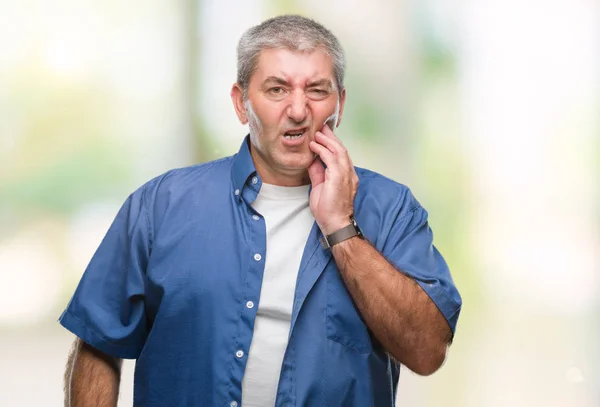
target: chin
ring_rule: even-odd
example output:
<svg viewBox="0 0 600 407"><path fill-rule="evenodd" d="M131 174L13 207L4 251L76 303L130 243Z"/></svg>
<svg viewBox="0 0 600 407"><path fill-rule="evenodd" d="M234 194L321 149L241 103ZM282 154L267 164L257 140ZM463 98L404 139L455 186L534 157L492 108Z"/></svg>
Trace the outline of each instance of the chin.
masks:
<svg viewBox="0 0 600 407"><path fill-rule="evenodd" d="M282 160L280 163L281 167L289 171L303 171L307 170L312 163L314 159L312 153L309 155L307 155L301 158L296 159L292 160Z"/></svg>

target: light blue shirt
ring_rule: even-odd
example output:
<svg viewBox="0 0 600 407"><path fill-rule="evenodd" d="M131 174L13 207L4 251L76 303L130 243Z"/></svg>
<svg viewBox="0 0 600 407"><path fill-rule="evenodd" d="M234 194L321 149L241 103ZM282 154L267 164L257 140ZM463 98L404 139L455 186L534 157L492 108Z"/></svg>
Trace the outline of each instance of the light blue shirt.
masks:
<svg viewBox="0 0 600 407"><path fill-rule="evenodd" d="M241 407L241 385L253 331L266 257L266 229L263 217L252 208L262 183L253 163L247 137L236 155L200 165L170 171L148 182L128 197L87 268L72 299L59 320L63 326L97 349L116 357L137 359L134 386L134 406L154 406ZM281 370L276 406L373 407L394 406L400 365L390 358L365 325L342 280L330 250L323 250L319 243L320 231L315 222L304 249L296 285L289 339ZM395 267L416 280L438 307L454 332L461 306L461 299L444 260L432 243L433 236L427 222L427 214L406 187L369 170L356 168L360 182L354 205L355 217L365 236Z"/></svg>

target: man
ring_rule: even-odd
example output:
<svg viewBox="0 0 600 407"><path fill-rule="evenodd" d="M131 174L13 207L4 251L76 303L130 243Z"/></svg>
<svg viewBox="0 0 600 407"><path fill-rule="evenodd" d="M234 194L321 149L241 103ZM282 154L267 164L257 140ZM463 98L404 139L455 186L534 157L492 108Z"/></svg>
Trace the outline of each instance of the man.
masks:
<svg viewBox="0 0 600 407"><path fill-rule="evenodd" d="M197 166L173 170L149 182L129 196L92 259L72 299L59 322L78 336L66 372L67 398L71 406L116 406L122 357L136 359L134 402L135 406L208 406L229 407L308 406L339 407L394 406L400 363L422 376L432 374L444 361L462 303L443 258L433 246L426 213L406 187L370 171L354 167L346 149L332 130L341 123L346 94L343 84L345 56L337 39L320 24L300 16L281 16L252 28L243 35L238 46L238 77L230 94L241 124L249 124L250 132L236 155Z"/></svg>

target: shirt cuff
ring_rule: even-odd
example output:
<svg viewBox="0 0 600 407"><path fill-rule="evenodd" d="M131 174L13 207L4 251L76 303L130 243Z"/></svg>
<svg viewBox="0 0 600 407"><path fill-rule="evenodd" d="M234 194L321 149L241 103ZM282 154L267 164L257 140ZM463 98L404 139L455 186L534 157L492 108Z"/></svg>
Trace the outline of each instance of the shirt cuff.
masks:
<svg viewBox="0 0 600 407"><path fill-rule="evenodd" d="M417 280L416 281L432 300L446 319L454 335L462 304L451 299L444 289L440 286L439 282L425 282Z"/></svg>
<svg viewBox="0 0 600 407"><path fill-rule="evenodd" d="M77 336L86 343L104 353L118 358L127 359L137 359L140 353L140 349L116 344L108 340L88 326L81 320L72 314L67 310L65 310L59 319L60 324L65 328Z"/></svg>

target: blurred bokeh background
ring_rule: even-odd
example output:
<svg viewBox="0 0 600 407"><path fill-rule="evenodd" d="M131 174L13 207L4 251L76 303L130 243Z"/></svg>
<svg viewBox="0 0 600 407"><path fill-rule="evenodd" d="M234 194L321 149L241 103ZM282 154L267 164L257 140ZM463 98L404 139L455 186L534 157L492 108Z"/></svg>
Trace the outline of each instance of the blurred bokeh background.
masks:
<svg viewBox="0 0 600 407"><path fill-rule="evenodd" d="M247 131L237 121L228 94L235 77L235 47L241 32L268 17L283 13L300 13L318 19L338 35L347 52L347 106L339 134L357 165L375 170L409 186L429 212L437 244L450 265L464 302L456 338L444 369L425 379L404 370L399 387L398 406L489 406L600 407L600 167L600 3L594 0L420 0L327 1L227 0L168 1L0 0L0 406L46 406L62 404L62 375L72 336L55 322L72 293L86 265L126 196L147 180L167 170L234 154ZM119 406L132 406L132 361L125 367Z"/></svg>

